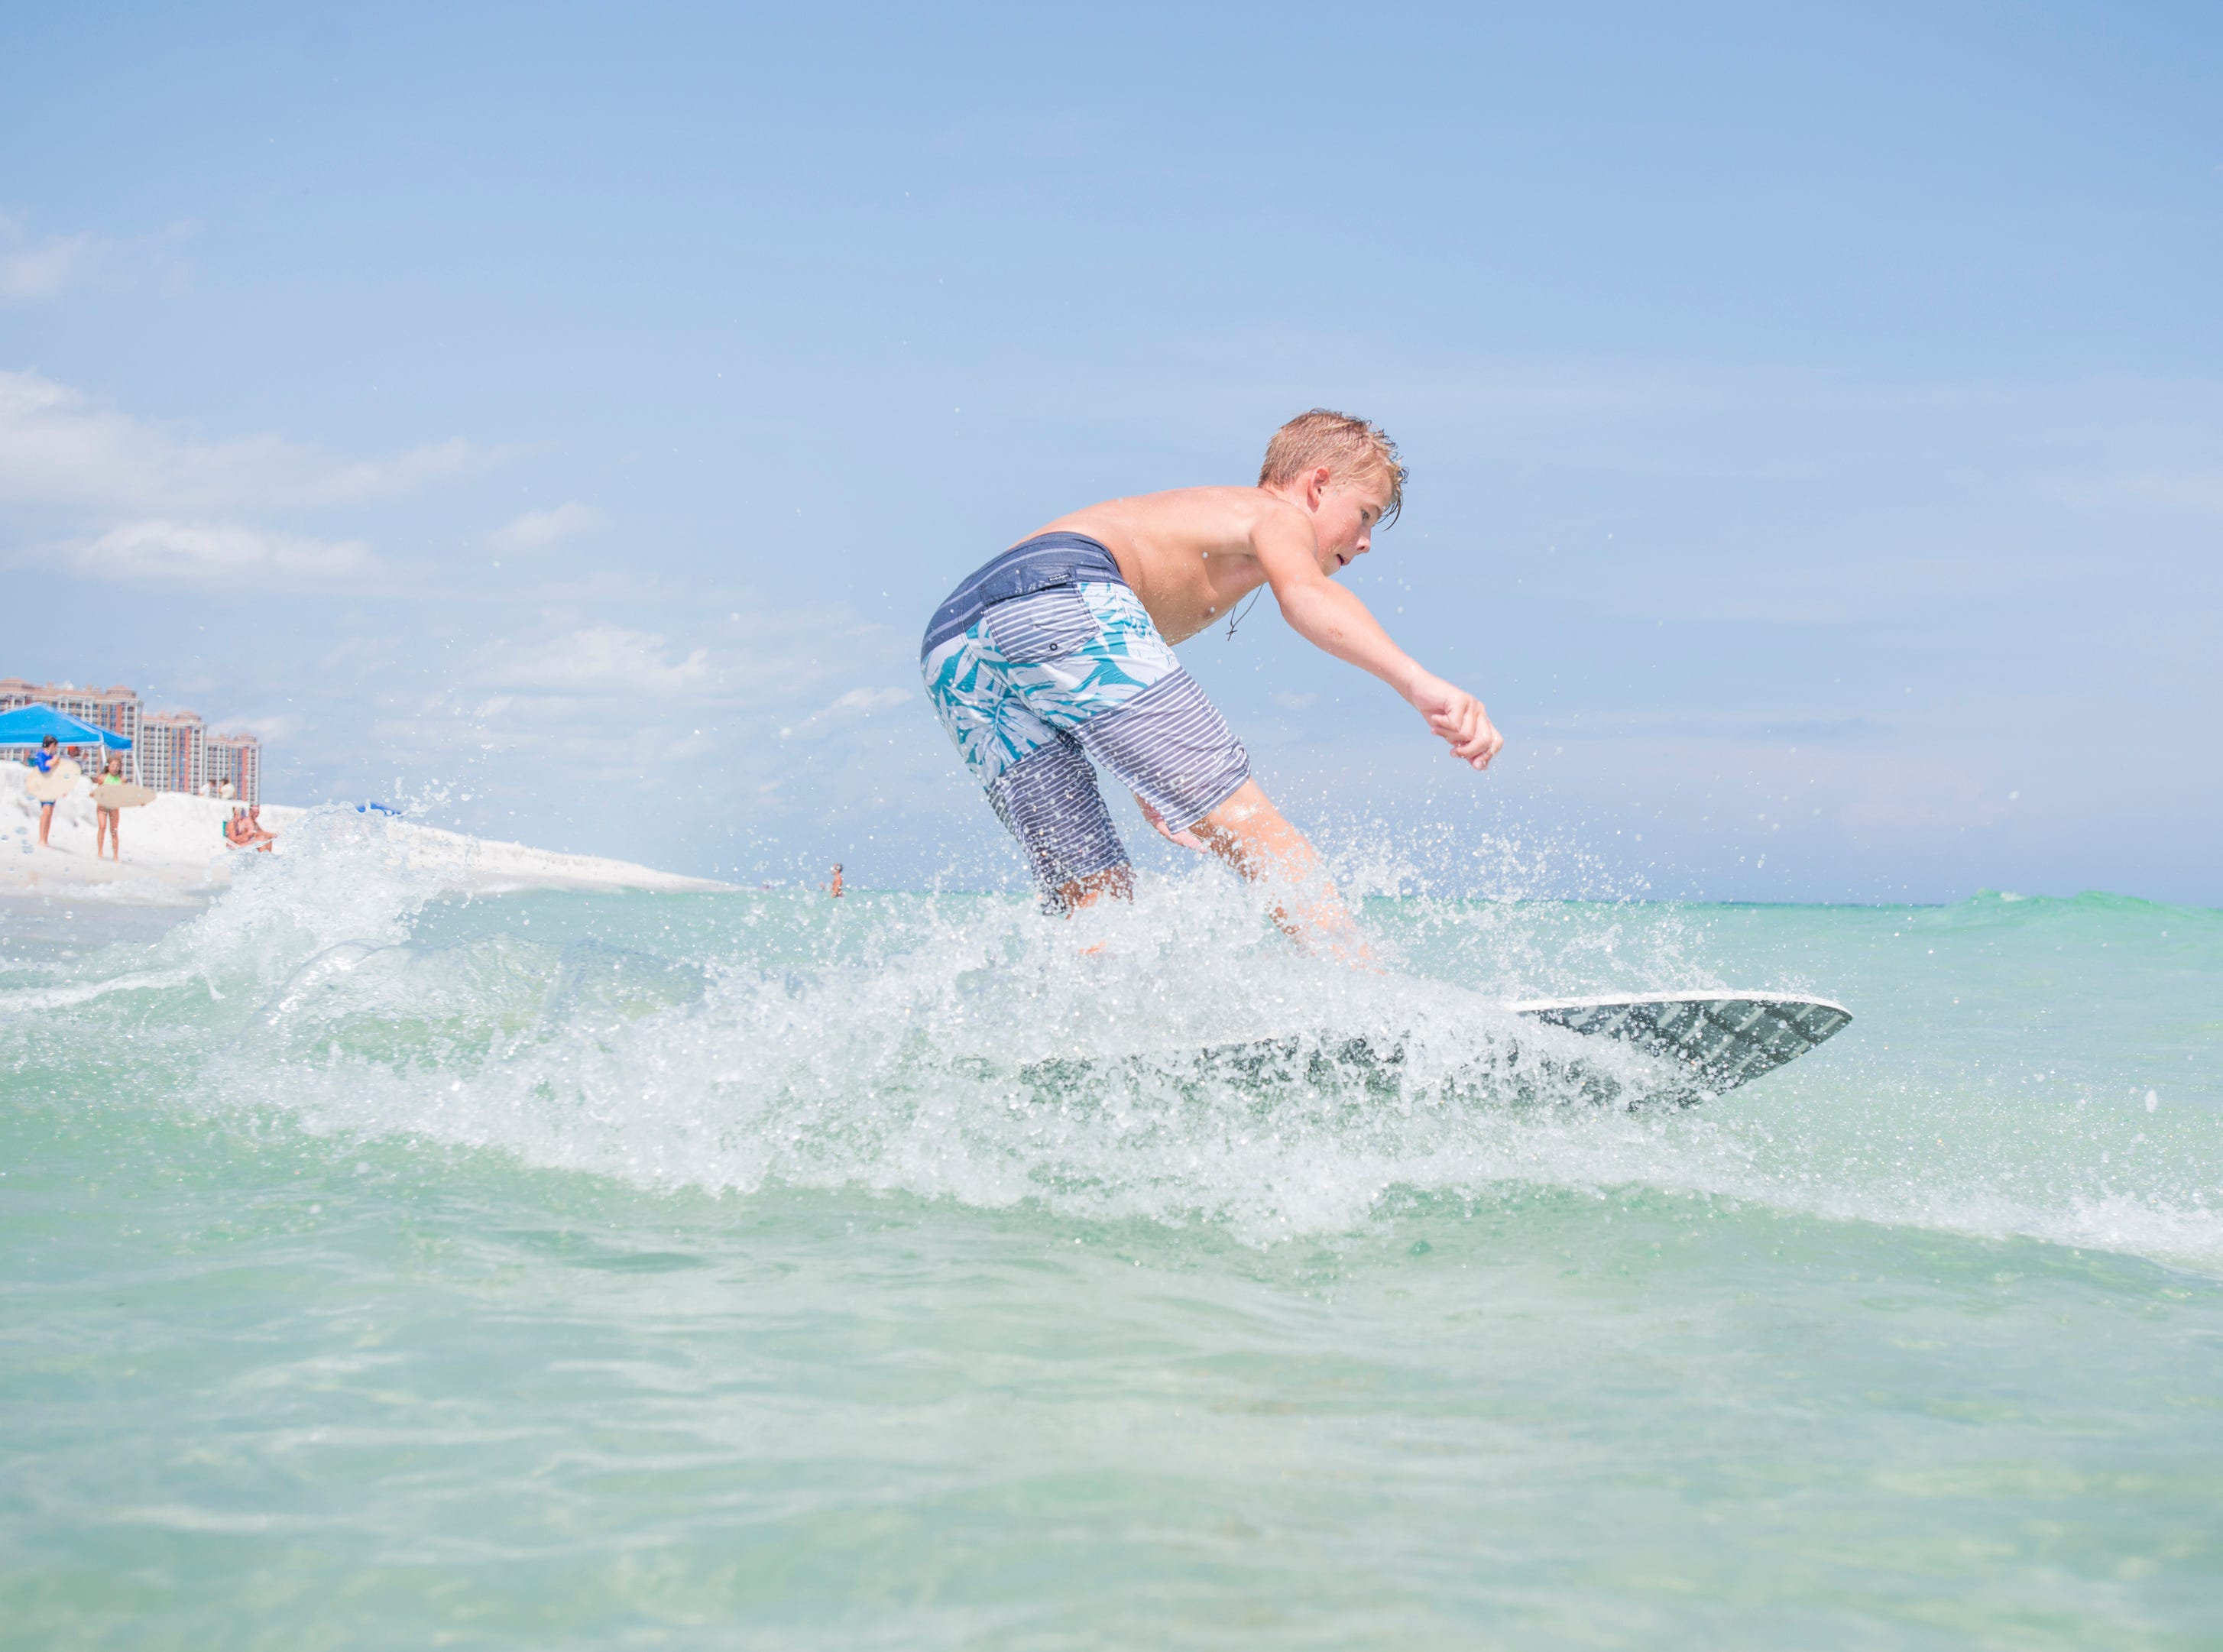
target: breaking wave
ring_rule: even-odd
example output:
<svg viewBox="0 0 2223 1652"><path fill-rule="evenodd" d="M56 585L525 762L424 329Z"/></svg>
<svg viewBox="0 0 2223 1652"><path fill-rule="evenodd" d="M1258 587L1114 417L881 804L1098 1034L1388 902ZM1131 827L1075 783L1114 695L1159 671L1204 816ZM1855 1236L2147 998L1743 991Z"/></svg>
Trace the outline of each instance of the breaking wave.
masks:
<svg viewBox="0 0 2223 1652"><path fill-rule="evenodd" d="M866 1189L1074 1218L1212 1225L1251 1245L1390 1221L1414 1199L1490 1200L1536 1186L1591 1194L1630 1187L1822 1217L2114 1249L2223 1272L2218 1110L2191 1070L2163 1097L2144 1073L2171 1058L2138 1029L1971 1040L1957 1002L2014 1003L2015 937L2114 949L2111 969L2154 946L2192 945L2210 972L2222 945L2215 916L2128 903L1975 901L1931 913L1375 900L1367 917L1395 969L1375 976L1300 955L1274 931L1251 893L1207 868L1181 880L1147 879L1134 906L1053 925L1016 900L974 895L545 895L458 901L346 817L317 817L205 911L152 944L118 943L73 958L18 958L0 971L0 1029L19 1077L124 1107L256 1116L321 1137L394 1139L502 1153L535 1168L746 1197L765 1190ZM1720 986L1820 987L1861 1018L1836 1043L1738 1095L1693 1110L1651 1104L1669 1078L1633 1052L1513 1018L1501 1005L1525 996ZM1915 928L1926 937L1918 992L1887 967ZM1401 1052L1395 1066L1350 1059L1353 1046Z"/></svg>

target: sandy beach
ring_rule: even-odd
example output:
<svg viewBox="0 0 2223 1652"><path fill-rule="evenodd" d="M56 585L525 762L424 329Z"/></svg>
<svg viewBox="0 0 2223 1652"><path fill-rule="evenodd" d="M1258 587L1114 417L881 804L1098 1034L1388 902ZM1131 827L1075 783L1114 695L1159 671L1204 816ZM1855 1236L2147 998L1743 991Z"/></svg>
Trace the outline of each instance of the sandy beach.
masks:
<svg viewBox="0 0 2223 1652"><path fill-rule="evenodd" d="M0 766L0 895L60 895L156 905L197 905L227 887L246 852L224 845L222 827L235 804L223 800L165 792L143 807L122 810L123 859L96 858L96 811L86 781L58 804L47 847L37 844L39 805L24 789L30 770L13 763ZM364 824L405 849L412 869L432 872L457 893L487 894L527 889L682 891L715 890L729 886L613 859L545 851L515 843L491 841L401 820L372 816ZM297 807L266 803L260 813L263 826L279 834L274 853L285 854L287 832L312 811Z"/></svg>

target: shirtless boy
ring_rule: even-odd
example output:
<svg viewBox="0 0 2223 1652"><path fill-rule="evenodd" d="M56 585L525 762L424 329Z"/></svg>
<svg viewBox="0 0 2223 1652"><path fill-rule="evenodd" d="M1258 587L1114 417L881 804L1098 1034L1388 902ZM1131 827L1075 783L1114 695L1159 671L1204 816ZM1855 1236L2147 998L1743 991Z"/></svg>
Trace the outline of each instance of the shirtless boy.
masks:
<svg viewBox="0 0 2223 1652"><path fill-rule="evenodd" d="M1408 701L1458 757L1483 770L1503 744L1478 700L1423 669L1395 644L1361 601L1332 578L1370 548L1372 531L1400 509L1405 474L1394 444L1372 424L1319 409L1288 422L1271 439L1257 486L1197 487L1105 501L1055 520L968 577L932 618L922 647L922 670L938 716L1028 857L1048 910L1067 912L1131 890L1131 866L1097 788L1089 758L1112 772L1169 839L1213 852L1243 875L1313 884L1301 927L1345 929L1350 920L1318 871L1317 854L1250 777L1247 753L1169 647L1202 631L1261 585L1270 585L1285 619L1316 646L1381 678Z"/></svg>

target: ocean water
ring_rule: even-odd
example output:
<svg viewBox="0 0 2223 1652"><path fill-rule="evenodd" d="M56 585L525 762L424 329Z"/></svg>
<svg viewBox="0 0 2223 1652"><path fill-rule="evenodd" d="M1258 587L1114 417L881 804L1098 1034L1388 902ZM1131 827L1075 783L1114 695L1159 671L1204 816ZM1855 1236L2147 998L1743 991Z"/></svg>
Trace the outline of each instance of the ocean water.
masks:
<svg viewBox="0 0 2223 1652"><path fill-rule="evenodd" d="M439 897L343 820L321 819L197 916L21 905L0 918L0 1643L9 1647L1492 1648L2195 1648L2223 1640L2223 914L2109 898L1977 897L1946 908L1729 908L1373 899L1364 917L1396 970L1374 978L1298 956L1229 879L1149 880L1136 908L1068 928L1001 897L872 894ZM1836 1041L1753 1086L1688 1110L1650 1101L1634 1057L1624 1107L1553 1077L1587 1047L1495 1008L1521 996L1711 985L1814 989L1855 1012ZM1246 1076L1199 1060L1203 1046L1269 1034L1327 1046L1357 1033L1405 1041L1397 1075Z"/></svg>

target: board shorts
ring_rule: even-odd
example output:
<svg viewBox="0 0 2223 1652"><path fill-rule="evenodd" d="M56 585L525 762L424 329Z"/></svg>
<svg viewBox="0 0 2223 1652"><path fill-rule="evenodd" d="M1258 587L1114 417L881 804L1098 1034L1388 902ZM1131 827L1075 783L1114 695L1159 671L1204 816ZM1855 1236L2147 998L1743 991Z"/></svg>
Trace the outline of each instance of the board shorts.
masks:
<svg viewBox="0 0 2223 1652"><path fill-rule="evenodd" d="M1193 677L1179 663L1102 543L1076 533L1049 533L1023 543L975 572L937 611L922 643L921 669L935 712L1001 820L1021 845L1049 911L1063 910L1065 887L1130 864L1096 784L1091 757L1156 810L1169 831L1187 830L1229 798L1250 776L1248 754Z"/></svg>

